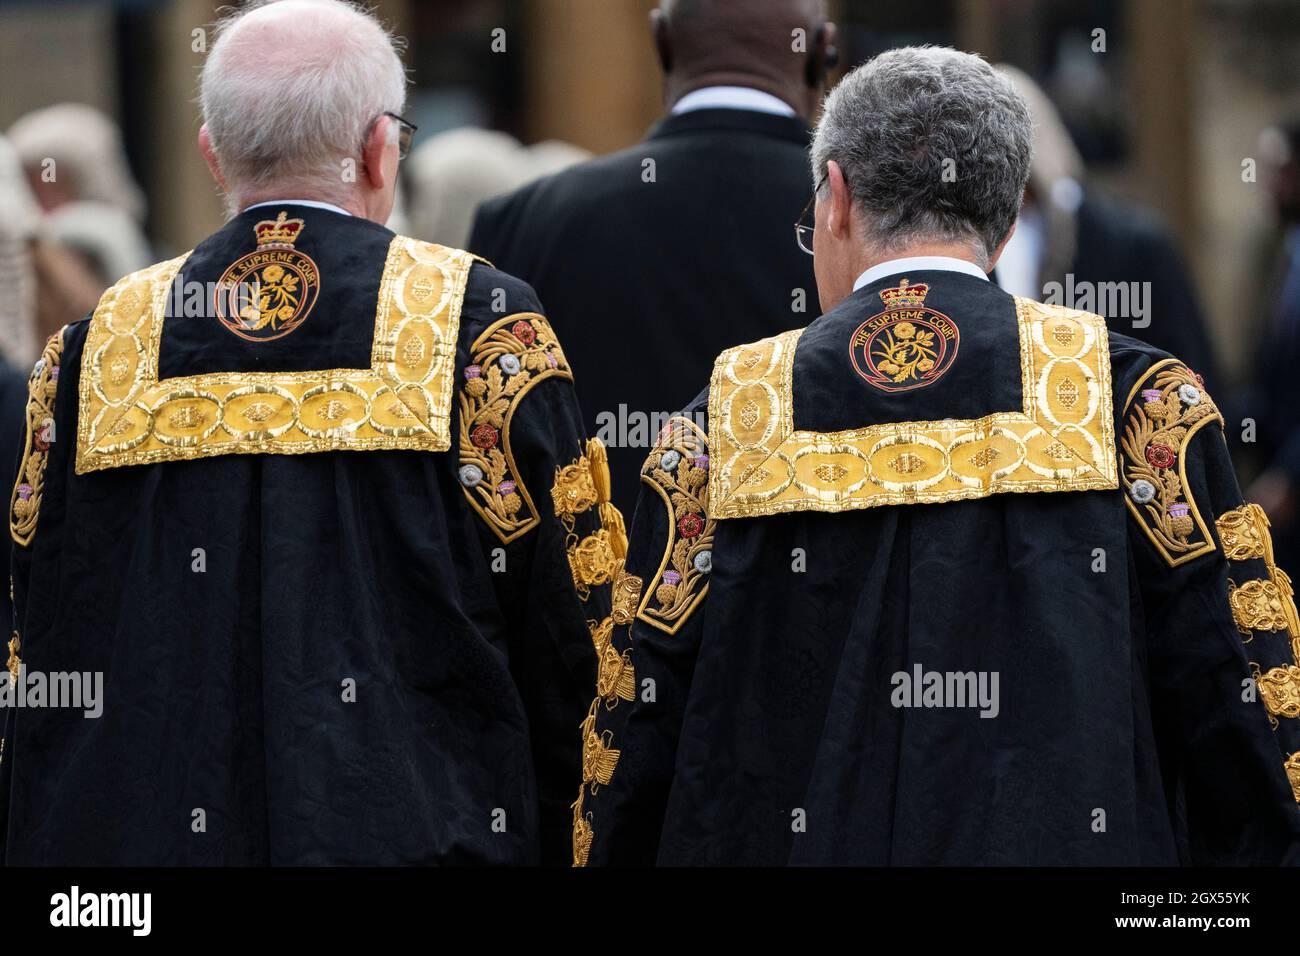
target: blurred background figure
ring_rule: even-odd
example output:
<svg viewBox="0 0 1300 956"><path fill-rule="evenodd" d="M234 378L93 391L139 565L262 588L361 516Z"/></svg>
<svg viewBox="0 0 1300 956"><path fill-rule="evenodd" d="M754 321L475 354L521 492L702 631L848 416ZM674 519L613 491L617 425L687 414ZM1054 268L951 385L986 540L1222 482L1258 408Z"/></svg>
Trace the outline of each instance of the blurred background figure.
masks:
<svg viewBox="0 0 1300 956"><path fill-rule="evenodd" d="M36 288L31 341L14 341L14 354L22 353L24 366L34 360L38 345L58 328L91 310L104 289L124 273L147 266L153 257L141 226L146 210L144 195L131 174L117 124L99 109L79 103L63 103L27 113L12 124L8 134L37 212L28 229L29 257Z"/></svg>
<svg viewBox="0 0 1300 956"><path fill-rule="evenodd" d="M480 202L511 191L534 180L559 171L591 157L589 151L553 140L527 147L507 133L468 127L437 134L415 149L406 164L405 175L409 191L406 197L411 236L425 240L464 249L469 241L475 211Z"/></svg>
<svg viewBox="0 0 1300 956"><path fill-rule="evenodd" d="M35 326L36 304L36 276L33 251L40 211L30 190L18 155L7 138L0 134L0 357L4 368L25 371L37 354L37 339ZM6 454L11 445L5 443Z"/></svg>
<svg viewBox="0 0 1300 956"><path fill-rule="evenodd" d="M1300 557L1300 529L1297 525L1297 494L1300 490L1300 115L1285 123L1266 129L1260 138L1259 151L1276 218L1276 241L1261 276L1266 292L1254 375L1240 399L1240 414L1257 422L1256 466L1263 470L1252 484L1249 495L1263 506L1271 519L1279 563Z"/></svg>
<svg viewBox="0 0 1300 956"><path fill-rule="evenodd" d="M1169 230L1151 209L1109 195L1088 183L1082 158L1051 100L1026 73L1005 63L999 67L1030 105L1035 124L1034 156L1030 179L1017 227L996 270L995 279L1009 292L1039 301L1047 296L1049 284L1058 283L1064 291L1090 289L1093 296L1102 284L1124 283L1130 290L1120 301L1135 305L1134 292L1141 296L1143 314L1110 314L1103 296L1081 304L1066 298L1060 303L1102 313L1113 330L1141 339L1180 358L1200 374L1213 391L1220 378L1195 286Z"/></svg>
<svg viewBox="0 0 1300 956"><path fill-rule="evenodd" d="M45 212L53 212L65 204L81 201L95 201L120 209L137 223L143 222L146 210L145 198L130 171L117 125L101 111L85 104L63 103L27 113L8 130L38 201Z"/></svg>
<svg viewBox="0 0 1300 956"><path fill-rule="evenodd" d="M482 206L468 248L534 285L571 360L588 428L608 446L616 504L629 515L636 499L639 469L665 415L685 406L696 383L706 381L713 357L732 343L762 338L808 322L817 313L811 258L797 248L793 226L809 199L808 121L816 109L835 55L835 29L821 0L771 0L760 5L704 0L666 0L650 17L669 115L634 147L554 175Z"/></svg>

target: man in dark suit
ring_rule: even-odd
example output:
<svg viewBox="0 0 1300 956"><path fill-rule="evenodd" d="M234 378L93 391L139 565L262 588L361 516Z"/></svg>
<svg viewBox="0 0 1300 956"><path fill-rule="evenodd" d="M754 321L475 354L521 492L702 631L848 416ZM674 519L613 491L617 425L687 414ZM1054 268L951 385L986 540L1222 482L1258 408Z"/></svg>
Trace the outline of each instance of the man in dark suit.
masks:
<svg viewBox="0 0 1300 956"><path fill-rule="evenodd" d="M470 241L472 250L533 285L547 308L580 380L579 398L588 422L608 445L616 504L629 508L635 500L639 466L669 410L680 407L709 369L711 356L733 343L775 334L809 322L817 312L812 260L797 248L792 227L809 198L807 171L808 126L834 59L834 25L826 22L822 0L778 0L758 6L702 0L670 0L652 13L652 28L664 75L664 100L671 113L634 147L564 171L481 206Z"/></svg>

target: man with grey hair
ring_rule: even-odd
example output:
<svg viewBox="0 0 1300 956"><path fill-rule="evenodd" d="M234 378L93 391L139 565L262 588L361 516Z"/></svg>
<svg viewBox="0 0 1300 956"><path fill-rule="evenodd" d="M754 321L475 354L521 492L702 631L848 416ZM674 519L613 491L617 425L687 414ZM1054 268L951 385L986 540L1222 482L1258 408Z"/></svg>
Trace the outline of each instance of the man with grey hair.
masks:
<svg viewBox="0 0 1300 956"><path fill-rule="evenodd" d="M536 863L568 859L572 780L581 759L575 734L596 670L587 620L608 614L611 569L626 547L599 443L584 441L568 363L530 287L464 252L393 234L384 227L412 129L401 117L407 82L394 39L363 8L336 0L288 0L245 6L220 23L202 73L200 147L231 206L231 221L188 253L117 281L90 316L51 338L30 379L22 461L11 499L16 633L10 641L5 693L32 706L6 707L0 770L0 848L9 864L242 864ZM32 704L44 674L101 674L102 717Z"/></svg>
<svg viewBox="0 0 1300 956"><path fill-rule="evenodd" d="M1222 435L1223 419L1197 375L1173 357L1106 329L1102 317L1012 296L986 280L1015 223L1032 158L1029 111L1010 83L977 57L945 48L891 50L849 74L827 100L812 148L816 222L795 227L814 259L824 317L802 329L722 352L707 390L665 429L649 459L615 606L631 608L605 634L602 658L655 687L654 697L620 696L604 665L584 730L584 778L573 816L576 862L695 864L1139 864L1300 862L1300 629L1288 576L1275 565L1264 513L1240 499Z"/></svg>

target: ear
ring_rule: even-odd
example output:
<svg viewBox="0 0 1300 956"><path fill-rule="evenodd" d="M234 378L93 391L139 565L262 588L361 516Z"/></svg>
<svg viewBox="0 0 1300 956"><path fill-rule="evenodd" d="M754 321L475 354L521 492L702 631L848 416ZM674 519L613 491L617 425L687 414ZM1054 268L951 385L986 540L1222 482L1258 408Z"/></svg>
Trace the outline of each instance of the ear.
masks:
<svg viewBox="0 0 1300 956"><path fill-rule="evenodd" d="M362 150L362 172L374 189L383 189L388 181L384 171L384 156L389 144L390 123L396 122L387 116L380 116L372 125L366 137Z"/></svg>
<svg viewBox="0 0 1300 956"><path fill-rule="evenodd" d="M1011 238L1014 234L1018 223L1017 219L1002 241L993 252L990 258L986 271L991 273L995 267Z"/></svg>
<svg viewBox="0 0 1300 956"><path fill-rule="evenodd" d="M847 238L851 231L852 199L848 184L837 162L832 160L827 163L827 184L829 191L826 203L827 227L830 234L838 239Z"/></svg>
<svg viewBox="0 0 1300 956"><path fill-rule="evenodd" d="M660 8L651 9L650 18L652 36L661 68L664 74L670 73L673 65L672 51L667 19Z"/></svg>
<svg viewBox="0 0 1300 956"><path fill-rule="evenodd" d="M206 123L200 127L198 138L198 146L212 175L223 191L229 193L228 186L220 168L219 162L212 146Z"/></svg>

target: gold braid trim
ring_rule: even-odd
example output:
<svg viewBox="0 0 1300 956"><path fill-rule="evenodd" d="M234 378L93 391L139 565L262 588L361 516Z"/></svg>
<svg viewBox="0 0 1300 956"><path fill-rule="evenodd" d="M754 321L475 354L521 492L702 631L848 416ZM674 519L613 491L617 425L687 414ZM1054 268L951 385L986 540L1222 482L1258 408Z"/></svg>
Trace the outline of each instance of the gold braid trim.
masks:
<svg viewBox="0 0 1300 956"><path fill-rule="evenodd" d="M612 591L612 623L619 626L625 626L631 623L636 614L636 610L640 600L643 586L643 579L622 569L615 580Z"/></svg>
<svg viewBox="0 0 1300 956"><path fill-rule="evenodd" d="M609 785L622 751L610 747L612 740L612 732L608 730L598 734L595 728L599 699L594 700L583 725L583 749L582 762L584 783L590 784Z"/></svg>
<svg viewBox="0 0 1300 956"><path fill-rule="evenodd" d="M657 583L653 591L647 591L638 608L637 619L669 634L675 634L707 594L708 577L711 572L714 521L709 511L709 472L708 435L689 419L678 417L670 420L661 432L656 447L641 468L642 481L655 490L667 508L668 533L665 551L654 579Z"/></svg>
<svg viewBox="0 0 1300 956"><path fill-rule="evenodd" d="M1186 451L1194 434L1211 422L1224 423L1221 414L1197 377L1178 361L1170 359L1154 364L1130 392L1125 407L1125 423L1121 446L1125 459L1123 471L1126 506L1164 560L1173 568L1215 550L1215 543L1192 495L1186 473Z"/></svg>
<svg viewBox="0 0 1300 956"><path fill-rule="evenodd" d="M1287 775L1297 802L1300 803L1300 750L1298 752L1291 754L1284 765Z"/></svg>
<svg viewBox="0 0 1300 956"><path fill-rule="evenodd" d="M1271 580L1254 579L1239 586L1230 579L1228 600L1235 622L1244 634L1257 630L1270 632L1287 631L1294 637L1300 630L1290 578L1277 566L1269 566Z"/></svg>
<svg viewBox="0 0 1300 956"><path fill-rule="evenodd" d="M1262 559L1272 565L1273 557L1269 520L1259 504L1246 503L1219 516L1215 522L1224 553L1228 560L1235 561Z"/></svg>
<svg viewBox="0 0 1300 956"><path fill-rule="evenodd" d="M1275 717L1281 716L1292 718L1300 717L1300 666L1288 665L1276 667L1256 677L1264 704L1269 714Z"/></svg>
<svg viewBox="0 0 1300 956"><path fill-rule="evenodd" d="M15 630L12 637L8 642L8 647L9 655L7 661L7 668L11 678L11 683L16 685L19 679L21 666L22 662L20 656L21 644L18 632Z"/></svg>
<svg viewBox="0 0 1300 956"><path fill-rule="evenodd" d="M504 544L512 542L536 526L541 521L527 489L523 484L511 448L510 425L521 400L532 388L551 377L573 380L566 358L546 318L536 313L515 313L494 323L474 342L459 399L459 479L468 502Z"/></svg>
<svg viewBox="0 0 1300 956"><path fill-rule="evenodd" d="M594 832L591 820L592 815L588 813L584 816L585 785L580 787L577 799L571 806L574 812L572 845L573 851L573 867L587 867L591 848L594 838Z"/></svg>
<svg viewBox="0 0 1300 956"><path fill-rule="evenodd" d="M602 528L578 542L577 536L571 534L566 549L574 585L580 598L585 601L589 598L591 587L610 583L621 567L612 550L608 531Z"/></svg>
<svg viewBox="0 0 1300 956"><path fill-rule="evenodd" d="M57 392L64 333L62 329L49 339L29 378L29 393L26 408L26 431L19 471L11 496L10 516L11 538L20 546L27 547L35 536L43 493L50 446L55 439L54 409Z"/></svg>

